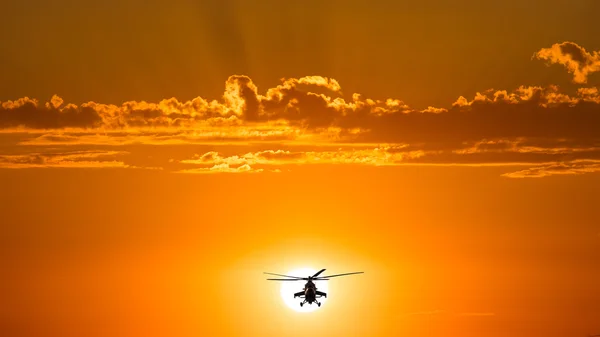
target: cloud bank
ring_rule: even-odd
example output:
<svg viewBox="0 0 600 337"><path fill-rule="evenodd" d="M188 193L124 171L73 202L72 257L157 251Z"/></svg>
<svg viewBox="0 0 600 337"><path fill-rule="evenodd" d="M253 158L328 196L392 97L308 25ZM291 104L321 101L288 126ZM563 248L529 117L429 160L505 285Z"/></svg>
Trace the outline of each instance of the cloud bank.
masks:
<svg viewBox="0 0 600 337"><path fill-rule="evenodd" d="M0 103L0 135L20 135L18 148L102 147L108 150L120 146L169 145L208 146L214 148L177 161L181 166L174 172L187 173L235 173L280 172L284 166L312 164L390 166L405 165L528 166L502 175L509 178L544 177L561 174L580 174L597 172L600 154L600 91L595 87L581 87L568 95L558 87L521 86L511 91L492 89L475 93L471 98L459 97L449 106L414 109L399 98L376 99L366 98L357 93L345 95L339 82L334 79L320 76L282 79L280 85L261 91L248 76L234 75L227 78L223 95L218 100L199 97L186 101L170 98L159 102L131 101L118 105L89 102L78 105L67 103L57 95L45 103L26 97ZM573 42L564 42L535 52L534 58L564 65L578 83L585 83L590 73L600 70L600 53L588 52ZM2 167L27 167L70 165L84 165L77 160L29 154L24 157L2 156ZM214 149L226 145L245 146L249 149L233 153ZM100 162L90 161L89 165L125 165L121 162ZM262 146L260 151L251 147Z"/></svg>

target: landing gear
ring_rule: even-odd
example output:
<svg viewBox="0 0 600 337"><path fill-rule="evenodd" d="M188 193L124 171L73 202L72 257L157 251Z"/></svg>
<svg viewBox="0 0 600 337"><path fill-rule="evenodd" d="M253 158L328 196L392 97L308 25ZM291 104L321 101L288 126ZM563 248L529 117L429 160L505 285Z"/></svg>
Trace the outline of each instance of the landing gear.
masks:
<svg viewBox="0 0 600 337"><path fill-rule="evenodd" d="M299 303L302 308L304 304L307 303L310 305L312 305L313 302L317 304L320 308L321 304L321 302L316 301L318 300L308 301L308 302L305 300Z"/></svg>

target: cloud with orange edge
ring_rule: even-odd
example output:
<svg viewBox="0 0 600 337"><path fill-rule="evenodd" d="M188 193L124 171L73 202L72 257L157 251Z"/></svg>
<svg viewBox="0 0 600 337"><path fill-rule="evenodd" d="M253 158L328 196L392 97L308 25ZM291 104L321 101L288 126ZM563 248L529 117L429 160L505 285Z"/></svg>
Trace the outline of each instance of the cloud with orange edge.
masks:
<svg viewBox="0 0 600 337"><path fill-rule="evenodd" d="M487 90L475 93L471 98L461 96L450 106L415 109L399 98L371 99L356 93L346 97L338 80L320 76L282 79L280 85L262 90L246 75L233 75L226 80L223 95L216 99L199 97L186 101L170 98L159 102L129 101L119 105L89 102L78 105L68 103L56 95L44 103L29 97L0 102L0 139L17 139L16 146L22 153L3 155L3 167L59 167L82 165L83 160L46 156L30 157L28 147L106 147L160 145L212 146L213 150L197 156L178 160L178 165L189 166L174 171L189 173L243 173L279 170L286 165L332 164L386 166L410 165L531 166L526 170L505 174L506 177L535 177L562 174L596 173L595 160L600 160L600 93L597 87L580 87L573 93L566 93L557 86L521 86L513 90ZM573 74L577 83L585 83L589 74L598 71L599 52L589 52L570 41L539 50L533 57L553 63L563 64ZM224 153L213 148L226 145L245 146L250 150L236 153ZM111 165L107 163L92 164L95 160L89 160L89 165Z"/></svg>
<svg viewBox="0 0 600 337"><path fill-rule="evenodd" d="M543 48L536 52L533 57L541 60L545 60L548 64L559 64L565 67L569 73L573 74L573 83L587 83L588 77L592 73L600 71L600 51L595 51L589 52L584 48L573 42L565 41L567 42L557 43L548 48Z"/></svg>

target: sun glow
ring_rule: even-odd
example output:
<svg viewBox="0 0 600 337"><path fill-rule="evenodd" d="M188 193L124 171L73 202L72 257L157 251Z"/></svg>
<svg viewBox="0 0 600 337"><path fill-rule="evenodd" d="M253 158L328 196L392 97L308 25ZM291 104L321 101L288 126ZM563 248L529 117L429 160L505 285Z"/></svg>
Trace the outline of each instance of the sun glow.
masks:
<svg viewBox="0 0 600 337"><path fill-rule="evenodd" d="M281 285L280 292L283 300L288 307L297 312L312 312L318 309L322 308L327 301L327 298L323 297L318 299L322 306L320 307L315 303L310 304L306 303L302 306L300 306L301 298L294 298L294 294L303 290L307 281L300 280L298 281L281 281ZM310 268L303 268L290 271L284 275L303 277L305 277L316 274L317 270ZM314 281L318 290L324 292L329 296L328 281Z"/></svg>

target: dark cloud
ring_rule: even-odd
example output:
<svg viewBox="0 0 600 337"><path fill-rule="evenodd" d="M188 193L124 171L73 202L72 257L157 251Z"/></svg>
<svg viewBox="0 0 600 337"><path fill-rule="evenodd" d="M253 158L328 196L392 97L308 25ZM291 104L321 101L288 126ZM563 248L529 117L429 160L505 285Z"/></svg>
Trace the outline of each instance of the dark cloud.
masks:
<svg viewBox="0 0 600 337"><path fill-rule="evenodd" d="M70 104L62 108L58 108L58 102L62 103L62 99L56 96L52 98L51 103L43 106L39 105L37 100L27 98L22 98L15 101L2 102L0 109L0 128L4 129L20 127L36 129L87 128L92 128L101 126L102 119L97 111L90 107L86 106L77 107L77 106Z"/></svg>
<svg viewBox="0 0 600 337"><path fill-rule="evenodd" d="M57 95L44 105L33 99L25 98L0 103L0 132L7 134L25 133L18 145L35 147L84 145L107 146L142 144L162 145L187 144L223 145L228 144L280 144L271 150L240 153L229 157L213 151L181 163L202 165L197 172L260 172L262 165L305 164L316 163L390 165L402 164L427 165L461 164L468 165L531 165L532 171L521 171L523 176L549 175L541 172L595 172L594 166L586 166L580 161L600 159L600 92L597 87L579 88L575 94L566 94L556 86L540 87L522 86L512 91L490 90L476 93L471 100L461 96L449 107L429 107L423 110L415 110L398 98L379 100L362 97L359 93L344 97L340 84L334 79L318 76L283 79L280 85L260 91L248 76L234 75L227 79L223 96L215 101L200 97L184 102L172 98L153 103L142 101L128 101L119 106L92 102L76 105L66 103ZM575 43L565 42L537 52L535 57L564 65L575 75L576 82L585 82L589 73L599 70L600 56L597 52L589 53ZM48 158L29 155L25 157L4 157L4 165L48 165ZM280 149L284 146L313 146L312 149L285 151ZM340 151L318 150L315 145L340 146ZM55 167L58 162L49 160Z"/></svg>
<svg viewBox="0 0 600 337"><path fill-rule="evenodd" d="M581 88L574 97L564 94L556 87L520 87L513 92L491 91L476 94L472 102L461 96L451 108L442 110L433 108L418 112L397 99L378 100L364 99L355 94L349 102L340 97L340 85L333 80L317 76L284 80L283 84L267 90L266 95L261 95L249 77L236 75L228 78L222 101L209 101L199 97L187 102L180 102L173 98L156 103L128 101L119 107L91 102L78 106L68 104L60 109L61 99L55 96L50 104L42 105L28 98L3 103L0 112L0 125L5 129L20 127L37 129L85 128L106 131L133 131L156 132L190 130L198 137L213 134L206 139L232 139L232 135L244 128L251 129L236 135L240 139L257 139L257 132L271 126L273 131L287 126L293 133L282 135L281 139L289 139L304 133L335 133L339 141L386 143L429 143L452 144L477 141L483 139L513 139L518 137L555 140L564 139L583 144L600 140L600 95L597 88ZM298 89L299 84L322 87L331 90L331 96ZM220 128L217 133L207 127ZM277 126L273 126L275 122L282 122Z"/></svg>

